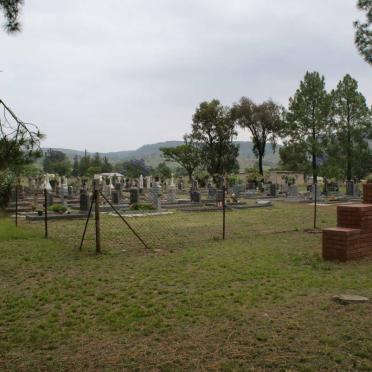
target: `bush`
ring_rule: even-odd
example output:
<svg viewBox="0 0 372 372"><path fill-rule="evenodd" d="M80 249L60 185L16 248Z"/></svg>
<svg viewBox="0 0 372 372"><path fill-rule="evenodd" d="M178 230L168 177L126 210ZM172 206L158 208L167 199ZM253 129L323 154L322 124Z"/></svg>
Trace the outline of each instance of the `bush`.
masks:
<svg viewBox="0 0 372 372"><path fill-rule="evenodd" d="M62 214L66 212L67 211L67 207L63 206L65 205L57 204L53 204L52 206L48 207L48 211L49 211Z"/></svg>
<svg viewBox="0 0 372 372"><path fill-rule="evenodd" d="M154 210L155 208L150 204L138 203L134 203L136 204L132 204L130 207L131 210L145 211L150 210Z"/></svg>
<svg viewBox="0 0 372 372"><path fill-rule="evenodd" d="M8 203L10 198L12 186L14 183L16 178L14 173L10 171L6 170L0 172L0 207L6 207Z"/></svg>

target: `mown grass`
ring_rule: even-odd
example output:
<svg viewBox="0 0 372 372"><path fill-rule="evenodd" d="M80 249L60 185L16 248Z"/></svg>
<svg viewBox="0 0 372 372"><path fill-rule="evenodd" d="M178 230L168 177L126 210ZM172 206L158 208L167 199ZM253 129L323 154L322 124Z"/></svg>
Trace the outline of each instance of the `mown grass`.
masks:
<svg viewBox="0 0 372 372"><path fill-rule="evenodd" d="M95 256L89 249L81 252L60 240L46 240L40 237L39 229L15 228L9 219L0 219L0 370L7 370L204 370L325 370L372 370L371 304L341 306L330 300L334 294L353 293L372 297L372 261L344 264L324 262L320 259L321 235L304 233L302 227L312 221L309 207L282 204L272 209L230 212L230 237L227 241L208 239L193 239L193 234L200 234L195 219L205 220L205 215L183 217L190 239L185 246L147 254L133 248L130 254L114 245L106 247L103 255ZM320 216L324 224L334 224L334 207L325 207ZM178 224L177 216L173 216L173 223Z"/></svg>

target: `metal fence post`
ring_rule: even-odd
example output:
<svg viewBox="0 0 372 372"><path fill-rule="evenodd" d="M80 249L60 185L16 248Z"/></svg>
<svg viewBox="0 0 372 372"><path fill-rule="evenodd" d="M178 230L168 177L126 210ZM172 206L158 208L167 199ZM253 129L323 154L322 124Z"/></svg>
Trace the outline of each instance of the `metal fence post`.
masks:
<svg viewBox="0 0 372 372"><path fill-rule="evenodd" d="M222 203L223 211L223 215L222 236L223 240L225 240L226 221L226 206L225 193L226 189L225 185L222 186L223 196Z"/></svg>
<svg viewBox="0 0 372 372"><path fill-rule="evenodd" d="M15 187L15 224L17 228L18 226L18 180Z"/></svg>
<svg viewBox="0 0 372 372"><path fill-rule="evenodd" d="M48 237L48 192L46 188L44 188L44 217L45 235L46 240Z"/></svg>
<svg viewBox="0 0 372 372"><path fill-rule="evenodd" d="M314 200L314 230L316 229L317 223L317 183L315 183L314 186L314 195L315 193Z"/></svg>
<svg viewBox="0 0 372 372"><path fill-rule="evenodd" d="M101 243L100 224L100 213L99 208L100 202L100 196L99 191L97 187L96 186L94 192L95 212L95 224L96 244L96 254L100 254L101 252Z"/></svg>

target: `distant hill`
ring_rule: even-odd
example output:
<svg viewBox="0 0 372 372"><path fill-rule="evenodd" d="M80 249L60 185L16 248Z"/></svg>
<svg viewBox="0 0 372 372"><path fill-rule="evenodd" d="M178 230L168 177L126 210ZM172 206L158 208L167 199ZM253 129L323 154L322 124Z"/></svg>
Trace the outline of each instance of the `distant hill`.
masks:
<svg viewBox="0 0 372 372"><path fill-rule="evenodd" d="M164 161L160 148L165 147L173 147L184 143L182 141L168 141L157 143L144 145L136 150L132 150L112 152L100 153L102 157L106 156L111 161L115 163L126 160L135 159L144 159L148 165L155 167L161 162ZM252 151L253 146L252 142L246 141L237 141L236 143L240 145L239 155L238 159L241 169L253 166L257 161ZM278 151L279 147L275 153L272 152L270 144L268 145L266 155L264 159L264 165L269 167L274 166L278 163L279 159ZM53 148L63 152L72 160L75 155L81 157L84 155L84 151L78 150L59 148ZM91 155L95 154L91 152L87 153ZM46 151L47 147L42 150Z"/></svg>

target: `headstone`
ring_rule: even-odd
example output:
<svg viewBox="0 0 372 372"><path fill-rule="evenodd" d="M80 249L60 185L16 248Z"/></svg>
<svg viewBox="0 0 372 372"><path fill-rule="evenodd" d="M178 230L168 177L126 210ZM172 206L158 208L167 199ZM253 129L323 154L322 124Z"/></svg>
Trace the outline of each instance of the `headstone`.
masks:
<svg viewBox="0 0 372 372"><path fill-rule="evenodd" d="M53 205L54 204L54 200L53 195L49 192L47 192L47 207L49 207Z"/></svg>
<svg viewBox="0 0 372 372"><path fill-rule="evenodd" d="M88 211L90 206L90 198L88 193L86 190L82 189L80 192L80 210L83 211Z"/></svg>
<svg viewBox="0 0 372 372"><path fill-rule="evenodd" d="M68 195L71 196L73 195L73 188L70 184L70 186L68 186Z"/></svg>
<svg viewBox="0 0 372 372"><path fill-rule="evenodd" d="M171 186L170 186L168 191L167 194L167 202L172 204L176 203L176 189L175 185Z"/></svg>
<svg viewBox="0 0 372 372"><path fill-rule="evenodd" d="M139 176L139 182L138 180L140 192L142 192L142 191L144 187L144 178L142 174Z"/></svg>
<svg viewBox="0 0 372 372"><path fill-rule="evenodd" d="M287 197L290 198L297 198L299 196L298 187L295 185L290 185L288 186L288 190Z"/></svg>
<svg viewBox="0 0 372 372"><path fill-rule="evenodd" d="M191 202L200 203L201 199L201 197L200 192L196 191L190 191L190 198Z"/></svg>
<svg viewBox="0 0 372 372"><path fill-rule="evenodd" d="M129 192L130 192L130 204L133 204L138 203L139 197L139 190L136 188L131 188Z"/></svg>
<svg viewBox="0 0 372 372"><path fill-rule="evenodd" d="M208 189L208 200L216 200L217 189L212 187Z"/></svg>
<svg viewBox="0 0 372 372"><path fill-rule="evenodd" d="M276 184L270 184L269 190L270 192L270 196L272 197L276 197L276 195L277 189Z"/></svg>
<svg viewBox="0 0 372 372"><path fill-rule="evenodd" d="M216 200L217 204L222 203L223 203L224 197L224 191L222 190L217 190L216 195Z"/></svg>
<svg viewBox="0 0 372 372"><path fill-rule="evenodd" d="M120 192L116 190L113 190L111 193L111 200L113 204L119 204L120 202Z"/></svg>
<svg viewBox="0 0 372 372"><path fill-rule="evenodd" d="M149 193L149 199L153 207L160 211L161 208L160 195L161 189L160 185L156 182L152 187Z"/></svg>
<svg viewBox="0 0 372 372"><path fill-rule="evenodd" d="M311 192L310 196L312 200L315 200L315 196L317 200L319 200L321 196L321 189L318 184L314 184L312 185L311 186ZM315 193L315 189L316 191L316 196Z"/></svg>
<svg viewBox="0 0 372 372"><path fill-rule="evenodd" d="M354 182L352 181L347 181L346 184L346 195L349 196L354 196Z"/></svg>

